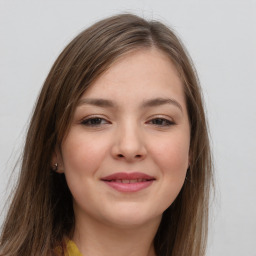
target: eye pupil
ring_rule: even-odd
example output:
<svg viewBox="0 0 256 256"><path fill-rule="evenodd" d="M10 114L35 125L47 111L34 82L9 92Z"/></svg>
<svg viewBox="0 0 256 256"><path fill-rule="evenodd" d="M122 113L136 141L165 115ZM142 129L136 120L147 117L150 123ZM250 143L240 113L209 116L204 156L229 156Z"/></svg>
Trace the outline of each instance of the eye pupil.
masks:
<svg viewBox="0 0 256 256"><path fill-rule="evenodd" d="M106 123L106 121L102 118L96 117L92 117L94 118L89 118L85 120L82 121L82 124L86 126L99 126Z"/></svg>
<svg viewBox="0 0 256 256"><path fill-rule="evenodd" d="M153 120L153 124L160 125L162 125L164 121L163 119L158 118Z"/></svg>
<svg viewBox="0 0 256 256"><path fill-rule="evenodd" d="M169 126L173 124L173 122L169 120L162 118L156 118L152 120L151 119L151 123L154 125L159 126Z"/></svg>
<svg viewBox="0 0 256 256"><path fill-rule="evenodd" d="M92 125L96 125L101 123L102 119L100 118L94 118L90 120L90 122Z"/></svg>

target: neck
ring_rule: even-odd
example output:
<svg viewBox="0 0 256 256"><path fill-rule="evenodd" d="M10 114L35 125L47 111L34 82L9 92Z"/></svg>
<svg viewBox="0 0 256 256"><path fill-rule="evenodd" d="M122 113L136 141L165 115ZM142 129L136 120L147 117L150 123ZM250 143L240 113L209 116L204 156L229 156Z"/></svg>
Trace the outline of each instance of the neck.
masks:
<svg viewBox="0 0 256 256"><path fill-rule="evenodd" d="M95 220L91 219L87 215L87 219L76 219L76 223L75 228L73 239L77 245L81 253L85 256L102 256L100 255L109 256L117 255L122 256L155 256L153 241L158 227L160 223L160 219L158 218L153 221L151 219L150 223L145 223L142 225L137 225L132 227L122 226L115 226L108 224L102 224Z"/></svg>

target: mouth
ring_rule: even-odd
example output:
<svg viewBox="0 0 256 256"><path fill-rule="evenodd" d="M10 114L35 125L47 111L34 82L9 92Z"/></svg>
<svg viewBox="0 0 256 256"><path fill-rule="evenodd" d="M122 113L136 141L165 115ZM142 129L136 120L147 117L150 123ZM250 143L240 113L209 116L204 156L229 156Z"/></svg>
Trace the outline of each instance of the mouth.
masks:
<svg viewBox="0 0 256 256"><path fill-rule="evenodd" d="M105 182L107 185L120 192L136 192L146 188L150 186L156 179L152 176L142 173L114 173L114 174L101 178L101 181Z"/></svg>
<svg viewBox="0 0 256 256"><path fill-rule="evenodd" d="M126 179L119 179L115 180L117 179L113 179L111 180L105 180L103 181L110 182L125 183L125 184L129 183L133 183L144 182L150 181L150 179L134 179L130 180Z"/></svg>

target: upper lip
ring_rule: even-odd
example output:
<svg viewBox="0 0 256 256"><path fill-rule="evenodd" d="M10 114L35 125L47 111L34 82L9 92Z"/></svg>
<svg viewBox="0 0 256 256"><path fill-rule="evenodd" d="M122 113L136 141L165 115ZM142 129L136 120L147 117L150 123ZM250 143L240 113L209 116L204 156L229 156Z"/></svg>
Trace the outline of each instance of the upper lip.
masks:
<svg viewBox="0 0 256 256"><path fill-rule="evenodd" d="M101 178L101 180L105 181L122 180L135 180L139 179L148 180L154 180L156 179L152 176L144 173L136 172L129 173L123 172L119 172Z"/></svg>

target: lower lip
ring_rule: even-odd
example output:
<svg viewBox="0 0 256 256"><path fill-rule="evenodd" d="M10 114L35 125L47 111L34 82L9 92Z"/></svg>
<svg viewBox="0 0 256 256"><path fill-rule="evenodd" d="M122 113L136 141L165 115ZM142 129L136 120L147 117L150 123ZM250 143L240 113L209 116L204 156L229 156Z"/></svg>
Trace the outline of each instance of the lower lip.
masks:
<svg viewBox="0 0 256 256"><path fill-rule="evenodd" d="M104 181L107 185L111 187L120 192L136 192L144 189L148 187L152 184L154 180L150 180L150 181L139 182L133 183L123 183L111 181L111 182Z"/></svg>

